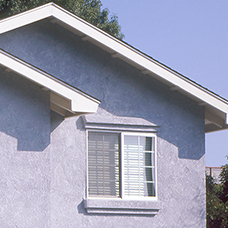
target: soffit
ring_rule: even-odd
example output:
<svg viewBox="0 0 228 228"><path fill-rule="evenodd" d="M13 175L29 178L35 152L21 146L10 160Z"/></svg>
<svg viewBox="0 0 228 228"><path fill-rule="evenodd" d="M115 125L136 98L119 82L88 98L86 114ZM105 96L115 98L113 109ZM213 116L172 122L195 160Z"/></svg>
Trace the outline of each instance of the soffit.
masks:
<svg viewBox="0 0 228 228"><path fill-rule="evenodd" d="M73 87L58 79L53 76L48 74L37 68L0 49L0 64L4 66L7 70L7 71L11 70L41 86L43 90L47 90L50 91L50 108L54 111L66 117L75 115L79 115L92 113L96 113L100 101L85 93Z"/></svg>
<svg viewBox="0 0 228 228"><path fill-rule="evenodd" d="M98 108L97 112L93 114L83 116L83 120L85 129L95 130L100 129L98 130L125 131L131 132L130 131L135 132L133 131L140 132L155 132L159 131L159 126L149 121L142 118L134 117L129 117L117 116L112 114L101 108Z"/></svg>
<svg viewBox="0 0 228 228"><path fill-rule="evenodd" d="M228 101L191 80L157 61L124 42L119 40L71 13L58 6L53 3L50 3L0 21L0 34L46 18L50 18L52 23L57 23L68 29L81 37L85 41L89 41L100 47L110 53L113 58L119 58L139 69L144 74L151 75L169 86L172 91L178 91L196 101L201 105L205 107L205 131L207 132L225 129L227 128L228 120Z"/></svg>

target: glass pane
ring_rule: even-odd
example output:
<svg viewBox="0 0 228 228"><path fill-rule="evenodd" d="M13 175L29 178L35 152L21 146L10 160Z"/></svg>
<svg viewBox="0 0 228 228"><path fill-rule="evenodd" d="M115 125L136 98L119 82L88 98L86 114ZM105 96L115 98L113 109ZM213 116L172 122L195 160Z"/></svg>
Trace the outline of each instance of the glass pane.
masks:
<svg viewBox="0 0 228 228"><path fill-rule="evenodd" d="M89 181L88 191L90 196L97 196L95 195L104 196L119 196L120 191L119 190L119 134L111 133L89 132L88 137L88 183Z"/></svg>
<svg viewBox="0 0 228 228"><path fill-rule="evenodd" d="M148 151L151 151L152 149L152 138L150 137L146 137L145 147L146 149L144 150Z"/></svg>
<svg viewBox="0 0 228 228"><path fill-rule="evenodd" d="M145 196L155 196L155 183L145 183L144 190L145 188Z"/></svg>
<svg viewBox="0 0 228 228"><path fill-rule="evenodd" d="M145 153L145 165L147 166L151 166L152 164L152 154L150 153Z"/></svg>
<svg viewBox="0 0 228 228"><path fill-rule="evenodd" d="M154 158L154 151L152 151L153 145L152 143L153 139L152 137L138 136L131 136L125 135L124 138L124 188L124 194L130 196L155 196L155 190L154 185L155 187Z"/></svg>
<svg viewBox="0 0 228 228"><path fill-rule="evenodd" d="M145 177L146 181L153 181L152 176L152 168L147 168L146 166L145 171Z"/></svg>

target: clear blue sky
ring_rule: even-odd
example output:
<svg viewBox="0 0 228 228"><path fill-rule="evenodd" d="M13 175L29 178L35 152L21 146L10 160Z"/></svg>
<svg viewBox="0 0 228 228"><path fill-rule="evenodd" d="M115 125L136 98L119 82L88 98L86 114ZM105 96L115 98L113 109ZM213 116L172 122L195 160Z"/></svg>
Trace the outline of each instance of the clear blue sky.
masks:
<svg viewBox="0 0 228 228"><path fill-rule="evenodd" d="M228 0L222 0L217 1L207 0L194 1L168 0L145 0L141 1L135 0L101 0L103 8L107 8L119 17L119 23L125 36L124 41L159 61L223 97L228 99ZM228 130L219 132L206 134L206 166L220 166L228 162L224 156L228 155Z"/></svg>

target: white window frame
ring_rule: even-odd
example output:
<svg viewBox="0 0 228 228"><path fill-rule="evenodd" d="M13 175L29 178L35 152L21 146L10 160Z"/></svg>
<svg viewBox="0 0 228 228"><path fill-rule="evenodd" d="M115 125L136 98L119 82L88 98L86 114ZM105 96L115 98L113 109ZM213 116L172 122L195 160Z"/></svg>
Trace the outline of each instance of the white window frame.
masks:
<svg viewBox="0 0 228 228"><path fill-rule="evenodd" d="M155 133L151 133L133 132L120 132L121 136L121 143L120 141L121 146L120 150L121 162L120 166L121 166L120 172L121 178L121 184L120 182L121 188L121 193L120 197L123 199L136 200L140 200L144 199L149 200L157 200L157 151L157 136ZM124 182L125 184L124 177L124 136L141 136L154 138L154 149L155 157L154 155L155 161L155 196L128 196L124 194Z"/></svg>
<svg viewBox="0 0 228 228"><path fill-rule="evenodd" d="M158 197L157 186L157 134L155 133L134 132L113 131L103 130L102 130L88 130L86 131L87 139L87 168L86 193L87 198L96 199L120 200L142 200L157 201ZM88 136L89 132L112 133L120 134L120 162L120 197L115 197L99 196L89 196L88 188L89 184L89 175L88 177L89 172L88 151ZM124 136L128 136L130 135L135 136L139 136L150 137L154 138L154 149L155 157L154 155L155 161L155 196L128 196L124 195L124 144Z"/></svg>

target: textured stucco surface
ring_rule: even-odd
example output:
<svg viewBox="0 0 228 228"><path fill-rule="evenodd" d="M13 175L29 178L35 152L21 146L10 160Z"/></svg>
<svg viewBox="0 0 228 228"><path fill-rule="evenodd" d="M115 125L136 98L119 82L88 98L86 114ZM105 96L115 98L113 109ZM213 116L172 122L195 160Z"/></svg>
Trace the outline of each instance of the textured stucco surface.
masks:
<svg viewBox="0 0 228 228"><path fill-rule="evenodd" d="M161 208L156 216L86 214L83 201L86 197L86 131L81 117L72 117L64 120L52 112L50 122L49 99L48 93L29 82L20 79L17 85L7 82L6 72L2 69L0 76L5 78L1 84L1 117L6 119L0 128L1 164L2 183L0 187L1 200L0 221L7 227L57 227L143 227L179 227L205 227L204 151L204 112L203 107L176 91L172 91L166 86L150 76L141 74L140 71L118 59L114 59L109 54L90 43L82 41L79 37L57 25L44 21L15 30L0 36L0 42L1 48L93 96L102 101L100 107L115 116L130 117L139 117L149 122L159 126L157 153L158 199ZM16 99L14 105L8 102ZM19 91L10 93L13 89ZM10 105L3 109L6 103ZM24 113L17 110L27 110ZM24 120L31 120L30 124Z"/></svg>
<svg viewBox="0 0 228 228"><path fill-rule="evenodd" d="M0 116L1 120L0 129L0 217L0 227L5 228L10 228L21 227L25 228L38 227L49 227L50 221L50 158L49 160L50 152L49 148L50 142L50 120L49 93L42 90L37 86L12 72L8 72L4 69L0 67Z"/></svg>

